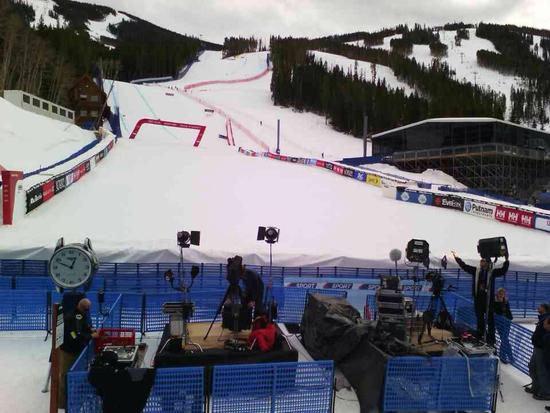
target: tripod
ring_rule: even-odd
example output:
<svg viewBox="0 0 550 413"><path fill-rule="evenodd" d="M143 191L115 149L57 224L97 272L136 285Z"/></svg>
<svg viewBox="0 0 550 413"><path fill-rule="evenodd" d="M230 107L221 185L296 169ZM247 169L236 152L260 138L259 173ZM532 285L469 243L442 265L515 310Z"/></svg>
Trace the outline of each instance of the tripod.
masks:
<svg viewBox="0 0 550 413"><path fill-rule="evenodd" d="M423 325L422 330L418 337L418 344L421 344L423 335L426 329L428 330L428 334L431 338L431 333L432 327L435 317L435 312L439 303L442 308L439 314L445 311L449 324L454 331L454 324L450 315L443 297L441 295L441 290L435 289L431 297L429 304L426 310L423 314Z"/></svg>
<svg viewBox="0 0 550 413"><path fill-rule="evenodd" d="M240 286L237 284L230 283L222 299L214 316L207 332L203 339L206 340L209 335L211 330L225 303L227 298L231 296L233 302L235 297L239 297L239 300L242 295ZM234 323L236 324L237 322L238 313L234 315ZM240 313L240 307L239 310Z"/></svg>

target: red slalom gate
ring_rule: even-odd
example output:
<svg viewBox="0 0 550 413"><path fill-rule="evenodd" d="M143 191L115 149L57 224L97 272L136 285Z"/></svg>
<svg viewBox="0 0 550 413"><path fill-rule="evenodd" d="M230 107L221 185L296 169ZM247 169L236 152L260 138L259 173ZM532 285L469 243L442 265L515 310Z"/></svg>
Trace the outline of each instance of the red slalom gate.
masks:
<svg viewBox="0 0 550 413"><path fill-rule="evenodd" d="M198 147L199 146L205 131L206 127L202 125L198 125L185 123L175 122L158 119L153 119L143 118L138 121L135 126L129 138L134 139L143 125L146 124L150 124L171 127L190 129L198 130L199 132L193 146Z"/></svg>

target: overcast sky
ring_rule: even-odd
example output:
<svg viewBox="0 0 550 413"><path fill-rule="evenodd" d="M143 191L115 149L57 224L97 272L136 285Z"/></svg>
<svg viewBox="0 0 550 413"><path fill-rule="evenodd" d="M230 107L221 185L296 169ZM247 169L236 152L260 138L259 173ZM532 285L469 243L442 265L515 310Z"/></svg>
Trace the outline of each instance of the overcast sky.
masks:
<svg viewBox="0 0 550 413"><path fill-rule="evenodd" d="M437 25L455 21L462 21L470 23L485 22L506 23L550 29L550 0L87 0L130 13L161 26L180 33L200 36L205 40L221 43L225 36L247 36L266 37L273 34L313 37L358 31L374 31L381 28L394 26L401 23L417 23Z"/></svg>

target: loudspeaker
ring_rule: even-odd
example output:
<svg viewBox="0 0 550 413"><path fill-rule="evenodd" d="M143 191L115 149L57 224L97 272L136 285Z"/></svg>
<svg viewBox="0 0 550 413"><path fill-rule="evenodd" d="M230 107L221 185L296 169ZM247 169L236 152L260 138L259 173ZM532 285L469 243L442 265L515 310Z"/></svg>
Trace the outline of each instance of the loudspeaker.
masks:
<svg viewBox="0 0 550 413"><path fill-rule="evenodd" d="M495 258L504 256L508 253L507 242L505 237L493 237L495 238L479 239L477 248L478 252L482 258Z"/></svg>

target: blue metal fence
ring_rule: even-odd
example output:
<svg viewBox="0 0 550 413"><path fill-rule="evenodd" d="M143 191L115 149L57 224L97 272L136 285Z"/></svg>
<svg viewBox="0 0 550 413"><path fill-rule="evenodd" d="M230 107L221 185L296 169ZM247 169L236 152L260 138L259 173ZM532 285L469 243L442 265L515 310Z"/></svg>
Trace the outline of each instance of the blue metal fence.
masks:
<svg viewBox="0 0 550 413"><path fill-rule="evenodd" d="M384 397L384 410L393 412L406 411L454 411L458 410L479 411L491 410L496 386L498 360L494 357L469 358L465 357L396 357L390 359L387 364Z"/></svg>
<svg viewBox="0 0 550 413"><path fill-rule="evenodd" d="M164 272L170 268L177 274L183 271L188 278L192 264L187 262L182 266L178 263L103 263L93 281L90 291L102 290L113 292L133 292L138 293L167 292L171 291L164 279ZM550 273L545 273L509 271L506 276L496 279L496 288L503 287L507 289L513 313L518 316L535 316L538 305L547 301L550 294ZM413 278L414 270L408 269L372 268L324 267L273 267L273 287L282 287L285 277L325 277L371 279L382 275L397 274L404 279ZM53 285L47 276L47 262L32 260L0 260L0 290L10 289L53 290ZM226 276L226 266L222 264L200 264L201 272L195 281L194 290L210 291L214 289L225 289L227 285ZM446 280L446 285L455 287L457 292L464 296L471 296L471 276L458 269L449 269L442 272ZM265 277L269 272L269 267L250 265L248 267ZM419 270L419 276L424 277L426 270Z"/></svg>
<svg viewBox="0 0 550 413"><path fill-rule="evenodd" d="M301 363L279 363L247 365L227 365L214 367L211 412L216 413L299 413L312 412L327 413L331 412L334 375L334 368L332 360Z"/></svg>

